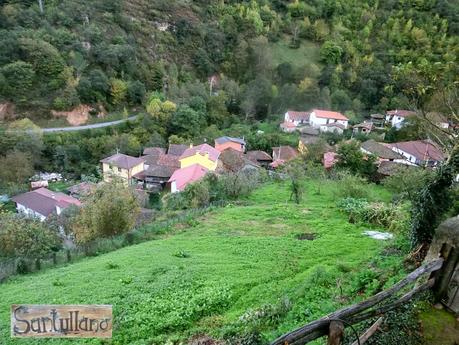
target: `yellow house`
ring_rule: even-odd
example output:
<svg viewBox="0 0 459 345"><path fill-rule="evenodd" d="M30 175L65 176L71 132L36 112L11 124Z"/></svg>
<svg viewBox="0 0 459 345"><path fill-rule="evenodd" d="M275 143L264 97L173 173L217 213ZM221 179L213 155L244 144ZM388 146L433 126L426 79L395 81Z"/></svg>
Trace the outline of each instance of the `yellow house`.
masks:
<svg viewBox="0 0 459 345"><path fill-rule="evenodd" d="M102 164L103 177L105 182L110 182L112 179L117 178L122 180L127 184L131 184L134 176L144 171L144 164L145 160L142 158L138 158L130 156L123 154L118 153L100 161Z"/></svg>
<svg viewBox="0 0 459 345"><path fill-rule="evenodd" d="M194 164L198 164L212 171L216 171L219 155L220 157L220 152L213 147L207 144L203 144L194 147L191 145L180 157L179 161L182 169L190 166Z"/></svg>

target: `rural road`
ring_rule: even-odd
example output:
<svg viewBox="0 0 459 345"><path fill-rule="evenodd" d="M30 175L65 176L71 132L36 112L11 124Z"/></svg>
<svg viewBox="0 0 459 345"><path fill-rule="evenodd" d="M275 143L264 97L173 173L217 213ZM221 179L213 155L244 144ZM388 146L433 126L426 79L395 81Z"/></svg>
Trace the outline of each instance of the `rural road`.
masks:
<svg viewBox="0 0 459 345"><path fill-rule="evenodd" d="M78 126L66 127L46 128L42 128L43 133L59 132L63 132L78 131L83 130L100 128L112 126L123 123L123 122L135 120L138 116L137 114L136 116L132 116L125 119L107 122L91 124L87 125Z"/></svg>

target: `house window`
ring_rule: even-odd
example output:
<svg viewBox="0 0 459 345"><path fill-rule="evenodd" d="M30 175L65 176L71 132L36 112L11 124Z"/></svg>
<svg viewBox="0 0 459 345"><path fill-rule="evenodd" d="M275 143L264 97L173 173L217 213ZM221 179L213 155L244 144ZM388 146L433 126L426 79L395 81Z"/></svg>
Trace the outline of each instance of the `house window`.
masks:
<svg viewBox="0 0 459 345"><path fill-rule="evenodd" d="M121 172L121 168L118 167L117 169L119 173Z"/></svg>

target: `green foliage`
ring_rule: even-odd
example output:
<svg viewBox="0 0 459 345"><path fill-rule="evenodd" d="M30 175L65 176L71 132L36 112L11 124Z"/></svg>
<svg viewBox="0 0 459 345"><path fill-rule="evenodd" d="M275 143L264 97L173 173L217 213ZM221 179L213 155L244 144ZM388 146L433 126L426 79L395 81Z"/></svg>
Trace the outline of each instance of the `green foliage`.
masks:
<svg viewBox="0 0 459 345"><path fill-rule="evenodd" d="M345 216L336 210L333 191L336 187L336 181L320 181L323 186L321 195L313 195L315 181L310 181L305 185L308 195L300 205L289 203L289 183L268 183L245 198L243 206L231 205L216 209L198 218L199 224L185 231L156 225L146 225L144 230L157 233L155 240L123 248L114 252L86 259L36 274L16 277L1 285L2 297L0 301L0 337L8 345L15 343L9 336L10 305L16 303L18 295L25 300L41 302L43 291L54 297L53 303L65 304L72 300L90 304L95 300L114 305L114 318L118 321L112 341L122 343L147 343L166 344L169 340L186 343L195 334L209 334L213 339L264 343L271 341L279 335L342 307L359 301L363 297L355 293L356 279L363 279L370 264L381 286L387 281L387 272L396 277L403 273L402 264L404 252L397 255L379 255L387 246L381 241L376 241L361 234L366 227L359 224L349 224ZM313 241L299 241L294 235L307 232L317 233L318 237ZM371 189L383 200L390 196L379 186L371 185ZM189 254L189 258L173 256L180 251ZM71 344L72 340L63 339L58 342L63 345ZM66 294L62 294L63 286L56 286L53 282L63 282ZM42 339L43 344L50 344L52 340ZM81 291L90 291L82 295Z"/></svg>
<svg viewBox="0 0 459 345"><path fill-rule="evenodd" d="M362 199L364 198L368 198L370 194L370 191L368 187L368 182L364 179L358 176L352 174L348 172L344 171L339 174L338 178L340 182L337 188L337 194L344 198L358 198Z"/></svg>
<svg viewBox="0 0 459 345"><path fill-rule="evenodd" d="M402 166L392 175L384 179L383 184L391 191L396 195L398 199L413 200L418 192L431 180L434 174L432 170L428 169L416 168L404 167Z"/></svg>
<svg viewBox="0 0 459 345"><path fill-rule="evenodd" d="M0 257L12 257L35 258L40 258L51 252L59 249L60 245L60 240L56 233L51 231L40 220L28 218L12 213L6 213L0 212Z"/></svg>
<svg viewBox="0 0 459 345"><path fill-rule="evenodd" d="M89 196L81 210L80 214L74 218L74 225L72 229L76 240L80 244L86 244L96 239L104 237L108 237L124 233L132 229L135 223L138 213L140 210L137 200L132 191L120 183L106 183L98 188L94 193Z"/></svg>
<svg viewBox="0 0 459 345"><path fill-rule="evenodd" d="M381 203L370 203L365 199L357 199L350 197L342 199L338 203L338 207L348 214L350 222L355 222L360 221L382 227L389 231L401 234L406 234L410 224L409 213L405 206L401 204L398 205Z"/></svg>
<svg viewBox="0 0 459 345"><path fill-rule="evenodd" d="M340 144L337 151L338 155L338 159L337 166L340 167L349 169L351 173L355 174L359 174L365 177L370 178L374 177L375 173L377 169L375 162L376 162L376 157L372 155L366 156L364 154L360 149L360 143L354 140L353 141L345 142Z"/></svg>
<svg viewBox="0 0 459 345"><path fill-rule="evenodd" d="M35 73L31 64L23 61L17 61L3 66L0 71L4 79L3 84L2 90L5 96L14 101L22 101L31 89L33 81L35 77Z"/></svg>

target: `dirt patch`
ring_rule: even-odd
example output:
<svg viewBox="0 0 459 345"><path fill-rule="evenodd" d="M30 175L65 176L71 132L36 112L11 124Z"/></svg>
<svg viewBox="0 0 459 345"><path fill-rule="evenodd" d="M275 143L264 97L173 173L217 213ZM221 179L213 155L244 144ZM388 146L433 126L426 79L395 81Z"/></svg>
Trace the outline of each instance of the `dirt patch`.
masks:
<svg viewBox="0 0 459 345"><path fill-rule="evenodd" d="M4 121L5 120L13 120L16 118L15 113L15 107L13 103L7 102L5 103L0 103L0 120Z"/></svg>
<svg viewBox="0 0 459 345"><path fill-rule="evenodd" d="M317 234L315 233L301 233L303 234L298 234L296 235L296 239L301 240L306 240L311 241L317 238Z"/></svg>
<svg viewBox="0 0 459 345"><path fill-rule="evenodd" d="M51 111L52 115L55 117L64 117L70 125L75 126L81 125L85 124L88 120L90 115L90 113L93 109L93 108L87 105L81 105L70 111Z"/></svg>

